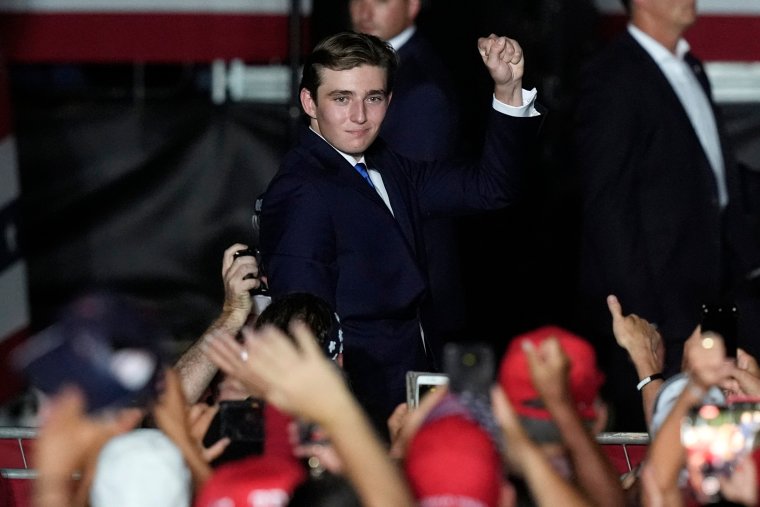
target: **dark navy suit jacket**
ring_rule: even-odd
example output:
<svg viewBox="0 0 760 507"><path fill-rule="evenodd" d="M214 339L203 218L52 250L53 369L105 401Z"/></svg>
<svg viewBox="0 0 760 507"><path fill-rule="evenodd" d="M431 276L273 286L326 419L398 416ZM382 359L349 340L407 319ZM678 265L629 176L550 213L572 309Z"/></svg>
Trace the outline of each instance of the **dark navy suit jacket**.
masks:
<svg viewBox="0 0 760 507"><path fill-rule="evenodd" d="M379 196L340 154L311 130L305 129L300 144L288 153L264 195L261 217L261 238L262 259L273 297L295 291L309 291L326 299L339 315L345 344L344 365L354 390L377 424L383 424L395 405L405 400L405 373L410 370L429 370L430 364L424 352L420 332L421 301L427 296L426 258L422 235L422 217L426 215L459 215L503 207L514 201L519 191L526 148L539 125L539 118L515 118L493 111L481 162L468 165L446 162L415 161L399 155L378 138L365 154L368 166L381 174L393 209L393 215Z"/></svg>

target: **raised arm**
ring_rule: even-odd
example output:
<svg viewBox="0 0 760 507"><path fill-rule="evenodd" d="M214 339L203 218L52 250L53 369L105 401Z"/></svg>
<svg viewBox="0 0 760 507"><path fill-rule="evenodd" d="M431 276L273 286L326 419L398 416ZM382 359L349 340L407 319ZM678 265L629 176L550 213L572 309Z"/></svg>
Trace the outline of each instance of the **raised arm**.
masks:
<svg viewBox="0 0 760 507"><path fill-rule="evenodd" d="M559 475L536 443L532 441L523 428L512 406L501 388L495 385L490 392L494 414L502 429L506 443L506 458L510 467L517 468L526 482L535 501L536 505L543 506L560 505L570 507L579 507L591 505L575 487Z"/></svg>
<svg viewBox="0 0 760 507"><path fill-rule="evenodd" d="M206 338L212 336L215 331L221 330L234 335L245 325L252 308L252 299L249 291L260 287L259 271L256 258L249 255L236 257L235 253L248 248L245 244L236 243L226 249L223 256L222 275L225 291L225 298L221 314L178 360L174 367L180 378L185 396L188 402L193 403L199 399L210 383L217 371L217 367L202 352L201 345Z"/></svg>
<svg viewBox="0 0 760 507"><path fill-rule="evenodd" d="M619 346L626 350L636 370L640 381L645 382L639 389L642 397L642 403L646 424L650 427L654 402L659 389L663 382L662 373L664 365L665 353L661 337L654 325L635 314L623 315L621 304L616 296L610 294L607 298L607 305L612 317L612 327L615 338Z"/></svg>
<svg viewBox="0 0 760 507"><path fill-rule="evenodd" d="M570 363L558 340L550 337L536 348L528 339L524 343L524 350L530 369L532 380L559 431L572 463L579 484L589 498L599 504L624 505L624 494L618 475L582 420L577 410L569 389L568 379Z"/></svg>

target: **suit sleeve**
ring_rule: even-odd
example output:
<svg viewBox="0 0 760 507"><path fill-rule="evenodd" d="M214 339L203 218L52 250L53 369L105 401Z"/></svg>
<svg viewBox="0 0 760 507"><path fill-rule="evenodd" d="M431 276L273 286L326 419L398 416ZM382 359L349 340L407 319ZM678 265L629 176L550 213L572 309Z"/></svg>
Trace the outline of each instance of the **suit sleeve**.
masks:
<svg viewBox="0 0 760 507"><path fill-rule="evenodd" d="M320 196L318 188L310 181L287 175L273 181L265 195L261 219L263 266L268 277L269 287L274 298L291 292L309 292L324 298L335 309L335 290L337 279L335 240L326 198Z"/></svg>

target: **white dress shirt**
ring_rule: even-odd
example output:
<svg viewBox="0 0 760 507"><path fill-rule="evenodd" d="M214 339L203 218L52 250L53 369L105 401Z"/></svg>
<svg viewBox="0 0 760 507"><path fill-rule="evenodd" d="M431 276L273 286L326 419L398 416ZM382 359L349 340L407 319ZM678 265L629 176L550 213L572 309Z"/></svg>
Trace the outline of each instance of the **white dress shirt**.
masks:
<svg viewBox="0 0 760 507"><path fill-rule="evenodd" d="M687 41L680 39L677 44L676 53L672 53L650 36L634 26L629 24L628 31L634 38L653 59L666 77L679 99L687 114L691 124L709 161L717 182L719 203L724 208L728 202L728 197L725 179L725 169L723 156L715 118L710 102L696 76L684 58L690 47Z"/></svg>

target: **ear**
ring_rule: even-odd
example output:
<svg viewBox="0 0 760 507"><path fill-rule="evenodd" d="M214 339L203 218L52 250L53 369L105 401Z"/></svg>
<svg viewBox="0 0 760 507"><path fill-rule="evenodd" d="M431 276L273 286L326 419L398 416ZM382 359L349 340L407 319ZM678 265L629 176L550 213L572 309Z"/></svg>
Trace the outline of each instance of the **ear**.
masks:
<svg viewBox="0 0 760 507"><path fill-rule="evenodd" d="M421 0L408 0L407 11L408 16L413 22L419 14L421 7Z"/></svg>
<svg viewBox="0 0 760 507"><path fill-rule="evenodd" d="M316 102L313 98L311 92L305 88L302 88L300 92L300 99L302 107L306 114L312 119L316 119L317 110L317 106Z"/></svg>

